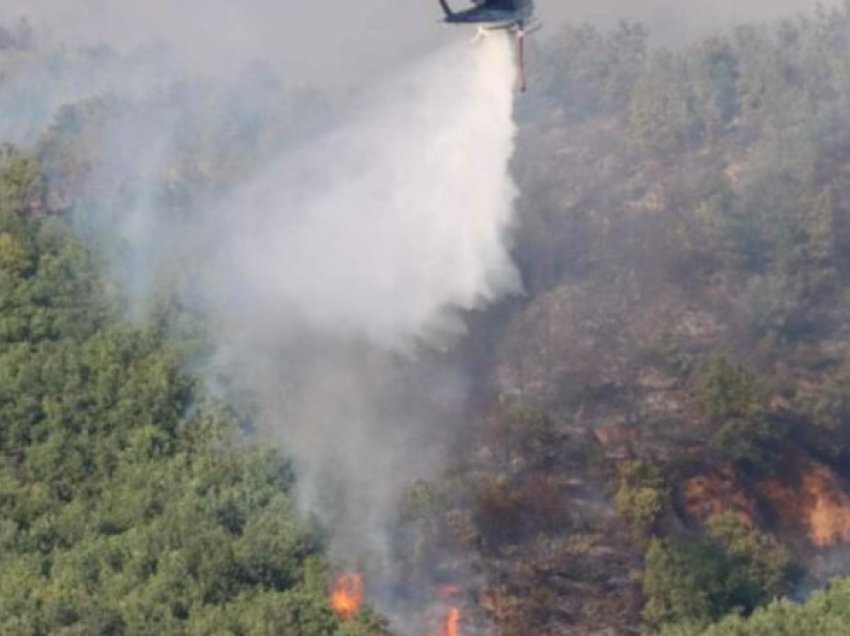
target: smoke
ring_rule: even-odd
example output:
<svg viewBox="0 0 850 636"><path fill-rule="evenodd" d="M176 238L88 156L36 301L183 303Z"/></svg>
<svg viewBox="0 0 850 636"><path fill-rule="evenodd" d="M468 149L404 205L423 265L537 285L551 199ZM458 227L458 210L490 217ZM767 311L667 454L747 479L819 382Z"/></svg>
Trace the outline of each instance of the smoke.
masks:
<svg viewBox="0 0 850 636"><path fill-rule="evenodd" d="M282 156L229 198L212 216L203 266L207 302L221 331L221 366L242 378L260 397L264 420L296 460L305 506L319 513L335 532L337 554L348 559L385 559L396 497L413 479L433 476L440 467L440 444L447 442L442 425L455 417L462 402L462 385L452 375L420 361L423 347L447 343L463 329L457 311L474 308L518 289L518 278L504 245L515 192L507 167L513 150L513 61L508 39L499 35L476 47L456 44L411 65L356 106L336 129Z"/></svg>
<svg viewBox="0 0 850 636"><path fill-rule="evenodd" d="M29 19L41 44L70 46L106 44L124 53L142 46L156 48L159 53L168 55L170 66L203 73L231 72L251 60L260 59L273 65L288 82L328 86L366 81L422 55L450 37L438 22L441 14L435 0L412 2L385 0L330 1L318 2L266 0L154 0L120 3L111 0L5 0L0 7L0 24L12 25L23 15ZM841 0L694 0L684 3L673 0L604 0L565 2L537 1L537 9L546 27L540 37L557 37L559 24L588 22L609 28L621 20L644 22L659 42L678 43L739 21L772 19L796 12L839 5ZM129 80L133 75L126 69L122 77ZM461 7L466 0L454 0Z"/></svg>
<svg viewBox="0 0 850 636"><path fill-rule="evenodd" d="M587 22L607 28L616 26L619 21L639 22L647 26L655 42L667 45L679 45L744 21L764 21L787 17L799 12L808 12L818 7L830 8L839 6L843 0L750 0L743 2L736 0L691 0L687 2L672 0L645 0L639 3L632 0L580 0L572 2L539 2L539 12L544 22L555 27L562 22L582 23ZM558 28L545 30L548 36L557 35Z"/></svg>
<svg viewBox="0 0 850 636"><path fill-rule="evenodd" d="M441 12L436 2L398 2L394 0L374 0L309 2L269 0L152 0L118 3L113 0L5 0L0 7L0 22L11 25L21 16L26 16L32 24L41 44L73 46L109 45L122 53L151 46L168 55L173 64L183 70L206 73L229 73L251 60L261 59L272 65L289 81L326 85L373 78L380 72L420 56L445 39L445 32L439 24Z"/></svg>
<svg viewBox="0 0 850 636"><path fill-rule="evenodd" d="M511 119L513 69L508 39L498 36L472 50L466 43L443 50L420 64L410 66L393 81L381 87L335 130L281 158L232 198L219 213L221 246L209 268L222 270L229 286L225 307L249 308L242 320L259 308L270 323L290 322L295 318L325 333L360 338L392 348L404 348L419 336L456 331L458 327L449 308L471 309L516 287L516 276L504 248L504 229L510 220L514 190L506 165L512 153L514 129Z"/></svg>
<svg viewBox="0 0 850 636"><path fill-rule="evenodd" d="M390 8L404 4L369 0L357 10L338 7L345 26L324 23L321 44L333 48L311 56L292 52L298 37L284 18L318 16L316 6L282 9L279 3L153 2L110 14L101 2L35 2L27 7L40 49L61 51L60 67L39 52L15 54L0 93L0 106L9 116L0 129L4 138L30 144L67 104L84 104L73 126L85 130L87 112L97 112L95 131L82 134L91 170L86 191L113 197L96 203L87 222L127 245L116 264L138 316L154 294L167 294L202 314L216 345L215 359L204 372L250 394L256 403L259 433L277 442L295 464L302 509L319 516L330 531L333 556L374 573L388 573L397 499L412 480L437 476L465 402L464 378L433 355L464 332L462 314L520 289L506 244L516 191L508 170L516 130L512 119L515 73L510 37L499 33L472 47L465 31L453 31L455 40L433 39L427 54L408 43L398 46L393 71L374 71L368 85L333 105L333 116L299 113L294 124L268 142L252 131L279 116L290 71L303 80L301 62L311 66L325 83L337 83L339 71L320 73L329 58L363 76L387 62L338 43L374 12L402 24L412 13ZM188 167L208 195L187 211L172 202ZM245 67L258 57L272 62L266 75L243 77ZM262 24L277 18L294 39L274 38ZM200 165L193 150L206 145L215 165ZM398 36L366 29L367 40L398 41ZM46 144L65 145L48 135Z"/></svg>
<svg viewBox="0 0 850 636"><path fill-rule="evenodd" d="M516 192L508 171L515 131L512 120L514 69L508 39L494 36L475 48L455 40L436 24L440 14L434 3L387 0L299 3L259 0L237 3L220 0L153 0L122 5L106 0L6 0L0 18L6 25L28 15L40 50L55 50L57 55L29 57L25 52L3 56L0 83L0 138L26 144L33 142L64 106L108 95L131 107L97 130L99 149L92 161L92 190L133 191L131 199L110 201L121 214L100 229L118 233L128 242L122 265L128 293L140 304L174 277L182 283L169 290L203 313L218 348L211 375L222 374L256 397L260 429L294 458L303 508L319 515L333 534L333 555L374 570L387 569L394 507L399 494L412 480L436 474L464 402L464 377L433 360L432 350L448 346L463 330L462 313L519 289L506 244ZM594 3L538 3L552 33L560 20L605 22L622 18L647 20L658 38L669 41L743 17L769 17L780 3L691 2L686 9L661 0L640 6L639 13L617 0ZM194 165L198 180L222 181L191 215L174 214L179 207L161 196L161 183L173 174L184 149L209 143L210 132L224 140L210 151L225 168L235 145L249 158L229 171ZM278 99L291 85L358 87L356 97L334 100L332 117L300 112L293 127L266 140L252 133L255 120L274 120L285 107ZM226 103L223 130L202 126L210 95L173 87L198 73L215 88L216 104ZM230 86L229 79L258 59L268 66L270 77ZM807 9L809 0L788 0L782 8Z"/></svg>

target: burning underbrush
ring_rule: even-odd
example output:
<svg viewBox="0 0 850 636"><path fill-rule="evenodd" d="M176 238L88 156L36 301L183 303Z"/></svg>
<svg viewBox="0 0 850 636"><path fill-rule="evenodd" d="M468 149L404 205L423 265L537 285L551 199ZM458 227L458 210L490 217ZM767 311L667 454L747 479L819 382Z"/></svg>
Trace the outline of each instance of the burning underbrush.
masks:
<svg viewBox="0 0 850 636"><path fill-rule="evenodd" d="M421 604L424 609L418 609L409 613L404 619L399 620L398 633L413 636L476 636L493 632L470 625L468 630L465 625L466 617L461 605L466 604L465 592L459 587L454 585L437 586L431 600ZM337 576L333 582L329 591L329 602L335 614L344 622L355 620L363 609L365 598L365 584L364 575L360 573L344 573Z"/></svg>
<svg viewBox="0 0 850 636"><path fill-rule="evenodd" d="M800 537L806 544L818 549L831 548L850 542L850 493L838 474L828 465L809 459L800 459L791 464L782 475L772 475L750 483L729 465L690 478L681 485L680 494L684 511L689 518L704 524L717 515L730 513L748 526L772 525L780 534Z"/></svg>
<svg viewBox="0 0 850 636"><path fill-rule="evenodd" d="M828 466L818 463L811 463L802 468L797 483L788 483L776 478L766 480L760 487L760 491L776 514L780 525L799 528L804 532L809 542L816 548L826 548L850 541L850 495L836 473Z"/></svg>
<svg viewBox="0 0 850 636"><path fill-rule="evenodd" d="M441 636L459 636L460 632L459 630L461 615L459 608L452 606L449 609L446 615L442 631Z"/></svg>
<svg viewBox="0 0 850 636"><path fill-rule="evenodd" d="M740 481L732 466L727 464L719 467L710 473L699 474L686 480L681 487L682 504L687 515L703 524L716 515L730 513L746 524L752 526L757 516L757 504Z"/></svg>
<svg viewBox="0 0 850 636"><path fill-rule="evenodd" d="M335 614L344 620L350 620L359 612L363 602L364 588L363 575L355 573L341 574L335 581L330 594L330 599L331 606Z"/></svg>

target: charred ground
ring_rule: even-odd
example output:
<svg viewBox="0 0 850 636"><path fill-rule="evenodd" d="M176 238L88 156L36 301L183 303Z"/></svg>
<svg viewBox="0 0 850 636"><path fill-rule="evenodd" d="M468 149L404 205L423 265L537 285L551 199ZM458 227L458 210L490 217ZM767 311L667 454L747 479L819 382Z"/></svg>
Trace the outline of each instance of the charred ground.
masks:
<svg viewBox="0 0 850 636"><path fill-rule="evenodd" d="M520 138L514 169L522 192L514 252L523 272L527 292L474 319L467 348L479 389L473 434L456 460L455 478L434 486L441 538L477 559L457 561L487 582L469 596L507 634L634 633L685 624L695 632L727 612L748 612L778 596L798 596L846 570L842 547L850 538L846 429L848 418L848 240L850 236L849 121L846 115L850 89L850 18L845 10L797 17L769 25L741 26L677 51L649 50L645 30L634 24L606 34L587 27L567 28L534 53L535 90L519 104Z"/></svg>

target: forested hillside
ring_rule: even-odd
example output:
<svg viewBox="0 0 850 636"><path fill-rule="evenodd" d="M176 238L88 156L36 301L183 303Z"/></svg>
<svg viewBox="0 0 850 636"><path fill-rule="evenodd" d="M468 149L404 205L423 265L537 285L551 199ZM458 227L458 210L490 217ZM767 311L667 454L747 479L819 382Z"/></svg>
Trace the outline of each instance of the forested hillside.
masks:
<svg viewBox="0 0 850 636"><path fill-rule="evenodd" d="M0 633L5 635L74 634L383 634L382 622L367 610L343 624L332 611L326 594L332 573L324 557L322 530L299 523L291 496L292 470L278 451L248 443L244 435L251 421L232 404L210 394L186 373L188 361L204 354L202 337L175 339L164 326L138 327L127 323L125 311L99 257L74 237L72 217L49 211L49 188L38 160L7 147L0 163L0 496Z"/></svg>
<svg viewBox="0 0 850 636"><path fill-rule="evenodd" d="M475 319L469 350L484 407L475 412L475 432L456 461L457 477L428 490L444 541L476 554L489 583L477 601L506 634L699 633L728 612L745 615L781 596L801 600L832 577L848 573L850 343L848 244L850 236L850 13L846 10L796 17L771 25L744 25L674 51L652 49L645 29L633 24L605 34L590 27L567 28L534 51L532 92L518 103L521 147L513 165L522 192L514 253L522 267L527 293ZM785 601L747 621L726 621L708 633L841 633L843 583L802 609ZM455 568L472 567L456 556Z"/></svg>
<svg viewBox="0 0 850 636"><path fill-rule="evenodd" d="M654 50L639 24L608 32L574 25L538 42L530 52L531 91L518 99L519 149L511 167L521 191L512 242L526 292L468 316L469 335L452 350L434 355L464 369L471 385L466 416L443 478L414 484L400 503L392 548L398 596L414 605L419 590L442 584L440 594L463 612L460 634L545 635L612 634L836 634L847 622L848 580L831 580L850 571L850 28L850 8L763 25L744 25L677 50ZM153 191L158 212L191 226L193 215L282 147L312 133L329 114L328 99L284 87L262 67L252 67L228 85L191 81L158 90L144 100L108 92L109 81L80 88L74 78L122 75L132 62L105 48L41 52L23 27L0 32L0 68L28 65L31 84L0 80L0 106L26 101L15 145L3 146L0 164L0 634L384 634L387 622L367 607L346 621L332 612L327 593L337 565L328 562L326 529L296 513L293 470L286 458L286 441L271 449L256 438L251 398L192 374L213 355L205 323L175 290L192 287L178 258L147 281L150 306L130 311L128 285L109 265L128 247L103 231ZM138 130L176 104L178 134L169 163L148 175L134 148L98 143L102 131ZM67 97L61 106L36 100L33 85L54 82ZM156 75L156 65L140 55L145 81Z"/></svg>

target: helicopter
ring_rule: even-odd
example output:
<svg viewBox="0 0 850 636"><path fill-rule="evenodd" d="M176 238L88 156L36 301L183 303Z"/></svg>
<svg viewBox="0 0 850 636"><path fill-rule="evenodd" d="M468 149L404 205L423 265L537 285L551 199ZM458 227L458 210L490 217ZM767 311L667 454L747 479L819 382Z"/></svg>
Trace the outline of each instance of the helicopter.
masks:
<svg viewBox="0 0 850 636"><path fill-rule="evenodd" d="M535 32L542 27L534 17L534 0L473 0L475 7L460 11L453 11L446 0L438 0L445 15L444 22L451 24L461 24L478 25L479 31L476 40L485 35L490 31L499 30L511 31L516 35L518 68L517 83L519 90L524 92L527 87L525 67L524 44L525 36Z"/></svg>

